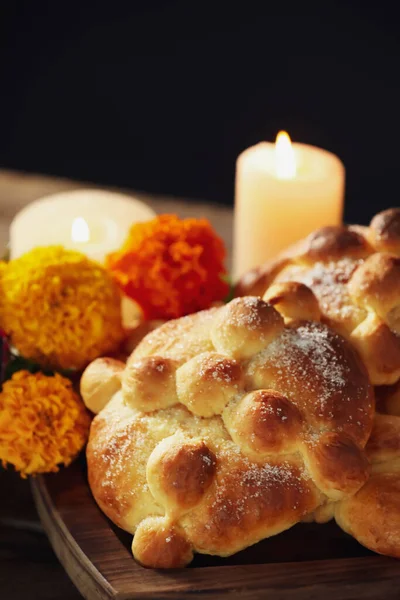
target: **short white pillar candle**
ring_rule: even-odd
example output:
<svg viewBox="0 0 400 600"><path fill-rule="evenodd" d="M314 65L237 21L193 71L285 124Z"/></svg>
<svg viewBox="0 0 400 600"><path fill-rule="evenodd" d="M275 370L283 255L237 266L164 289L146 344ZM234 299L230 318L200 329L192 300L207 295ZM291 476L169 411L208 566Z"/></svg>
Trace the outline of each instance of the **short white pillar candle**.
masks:
<svg viewBox="0 0 400 600"><path fill-rule="evenodd" d="M119 249L125 240L132 224L149 220L155 217L155 211L141 201L130 196L98 189L80 189L51 195L33 202L27 206L16 215L10 227L10 258L16 258L37 246L61 245L66 248L80 251L92 259L103 263L107 254Z"/></svg>

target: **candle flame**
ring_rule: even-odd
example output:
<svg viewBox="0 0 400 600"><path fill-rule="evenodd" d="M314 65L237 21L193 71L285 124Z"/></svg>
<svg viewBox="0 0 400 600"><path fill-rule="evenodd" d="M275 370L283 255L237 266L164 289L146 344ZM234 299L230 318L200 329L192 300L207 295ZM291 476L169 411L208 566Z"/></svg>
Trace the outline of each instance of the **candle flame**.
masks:
<svg viewBox="0 0 400 600"><path fill-rule="evenodd" d="M296 160L290 137L286 131L280 131L276 137L275 148L275 156L276 174L279 179L293 179L296 175Z"/></svg>
<svg viewBox="0 0 400 600"><path fill-rule="evenodd" d="M71 237L73 242L88 242L90 239L90 232L89 227L86 221L83 217L78 217L74 219L71 228Z"/></svg>

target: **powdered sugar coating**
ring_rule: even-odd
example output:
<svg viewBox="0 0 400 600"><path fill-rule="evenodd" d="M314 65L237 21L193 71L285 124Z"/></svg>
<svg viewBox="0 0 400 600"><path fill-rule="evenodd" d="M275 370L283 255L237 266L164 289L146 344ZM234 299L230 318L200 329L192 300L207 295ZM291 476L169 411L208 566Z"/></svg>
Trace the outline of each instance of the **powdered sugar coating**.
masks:
<svg viewBox="0 0 400 600"><path fill-rule="evenodd" d="M364 261L361 259L354 259L345 257L337 261L323 262L317 262L311 266L305 267L294 266L283 270L277 277L277 281L296 281L305 285L312 289L318 300L322 312L329 321L336 322L350 322L352 330L365 316L365 311L354 305L349 295L347 285L351 277L357 268Z"/></svg>
<svg viewBox="0 0 400 600"><path fill-rule="evenodd" d="M288 327L270 344L266 350L255 357L247 366L248 384L255 389L262 387L275 389L286 396L305 413L310 422L331 422L333 426L349 430L357 437L362 436L373 407L372 399L368 400L369 388L368 382L361 377L353 378L355 354L348 352L347 345L342 338L320 323L305 322L292 327Z"/></svg>
<svg viewBox="0 0 400 600"><path fill-rule="evenodd" d="M244 297L243 302L240 302L240 306L246 309L239 312L230 312L230 320L232 324L239 328L244 328L254 330L258 330L262 324L262 318L259 310L261 303L259 298L250 296L248 297Z"/></svg>
<svg viewBox="0 0 400 600"><path fill-rule="evenodd" d="M283 319L272 306L257 298L243 298L213 311L197 314L163 326L142 342L129 360L126 372L147 361L167 361L176 391L176 403L166 407L156 393L150 409L135 406L135 397L125 404L123 393L118 393L94 420L88 450L88 462L91 487L100 506L115 523L131 532L139 528L138 540L148 543L146 530L156 544L168 544L169 534L156 536L157 527L168 522L195 551L227 555L298 523L331 497L316 482L322 471L317 462L312 475L309 466L319 451L319 438L329 430L349 438L359 454L367 437L372 414L367 377L347 343L322 324L307 322L294 322L285 326ZM155 369L143 372L144 379L140 381L143 396L154 387ZM336 495L341 493L341 468L337 468ZM168 550L164 546L155 550L155 555L164 556ZM138 544L133 546L139 557L146 555ZM147 529L144 524L149 519L155 519ZM355 485L364 477L361 471Z"/></svg>
<svg viewBox="0 0 400 600"><path fill-rule="evenodd" d="M248 531L249 538L255 541L262 531L280 526L284 506L286 527L292 525L314 505L320 501L319 495L302 464L292 458L282 461L270 461L260 464L252 461L245 457L234 446L228 445L220 453L220 467L216 477L213 493L208 495L203 505L194 510L190 516L183 521L191 537L200 548L207 542L210 552L214 552L221 548L221 539L226 546L236 550L240 549L243 528Z"/></svg>

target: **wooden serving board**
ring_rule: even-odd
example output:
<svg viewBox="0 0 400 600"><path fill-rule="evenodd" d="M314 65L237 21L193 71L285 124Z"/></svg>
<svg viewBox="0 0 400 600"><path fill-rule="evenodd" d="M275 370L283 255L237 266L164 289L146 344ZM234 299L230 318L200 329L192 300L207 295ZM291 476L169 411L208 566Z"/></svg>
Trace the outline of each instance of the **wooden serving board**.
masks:
<svg viewBox="0 0 400 600"><path fill-rule="evenodd" d="M94 502L87 482L85 461L82 459L55 475L42 476L33 481L32 488L39 514L56 554L81 594L88 600L107 600L115 598L126 600L151 598L152 600L202 598L218 600L226 596L249 600L271 599L276 600L294 599L298 600L329 599L341 600L396 599L400 597L400 561L374 555L344 533L332 522L326 525L300 524L277 536L264 541L227 559L197 555L190 568L171 571L157 571L143 568L133 560L130 550L132 537L111 524Z"/></svg>

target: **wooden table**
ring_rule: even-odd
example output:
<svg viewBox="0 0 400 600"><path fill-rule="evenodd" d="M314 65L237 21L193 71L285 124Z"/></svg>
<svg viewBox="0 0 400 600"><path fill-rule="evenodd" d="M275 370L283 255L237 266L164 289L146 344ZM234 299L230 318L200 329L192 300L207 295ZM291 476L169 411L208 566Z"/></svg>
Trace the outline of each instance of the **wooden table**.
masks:
<svg viewBox="0 0 400 600"><path fill-rule="evenodd" d="M33 502L28 482L10 471L3 471L0 466L0 598L6 600L75 600L82 597L68 578L53 552L40 524ZM0 248L6 244L8 237L8 228L13 215L28 203L43 196L65 190L89 186L72 181L0 170ZM203 202L187 202L169 197L150 197L143 194L134 194L149 203L158 213L172 212L184 216L207 217L225 241L230 255L231 249L232 212L230 208L213 206Z"/></svg>

